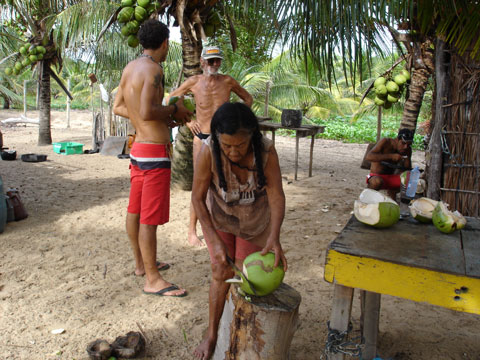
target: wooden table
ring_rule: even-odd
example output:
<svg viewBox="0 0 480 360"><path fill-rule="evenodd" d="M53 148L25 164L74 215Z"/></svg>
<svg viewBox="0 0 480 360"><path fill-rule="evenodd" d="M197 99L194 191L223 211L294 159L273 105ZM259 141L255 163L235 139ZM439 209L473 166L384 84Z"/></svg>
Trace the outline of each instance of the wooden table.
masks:
<svg viewBox="0 0 480 360"><path fill-rule="evenodd" d="M297 180L298 159L299 143L299 138L309 136L311 136L310 152L309 169L309 177L313 176L312 175L312 166L313 158L314 140L316 134L324 132L325 126L311 125L302 125L298 128L284 127L280 123L276 123L268 121L263 121L259 120L260 131L271 131L272 135L272 140L275 145L275 131L279 129L283 129L294 130L296 134L295 162L295 174L294 179Z"/></svg>
<svg viewBox="0 0 480 360"><path fill-rule="evenodd" d="M350 318L353 292L354 288L362 289L362 314L364 345L362 359L375 359L381 294L391 295L420 302L424 302L467 313L480 314L480 219L468 217L466 228L451 234L444 234L437 230L433 224L422 224L409 217L386 229L378 229L359 223L353 215L343 230L329 246L327 254L324 277L326 281L334 283L334 299L330 321L330 329L342 332L347 331ZM330 359L343 359L345 355L331 351Z"/></svg>

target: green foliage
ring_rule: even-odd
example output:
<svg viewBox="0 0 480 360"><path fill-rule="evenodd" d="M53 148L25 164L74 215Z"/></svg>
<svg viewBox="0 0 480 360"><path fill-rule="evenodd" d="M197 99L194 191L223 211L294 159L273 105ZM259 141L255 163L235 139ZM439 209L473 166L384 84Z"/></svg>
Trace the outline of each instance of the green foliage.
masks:
<svg viewBox="0 0 480 360"><path fill-rule="evenodd" d="M324 132L318 136L321 138L335 140L351 143L375 143L377 136L377 118L374 116L364 116L356 121L352 121L351 117L344 117L336 116L327 120L313 119L313 123L326 126ZM397 136L401 118L399 115L391 115L383 116L382 121L382 130L381 137L388 137L393 138ZM423 136L419 134L415 134L412 149L423 150Z"/></svg>

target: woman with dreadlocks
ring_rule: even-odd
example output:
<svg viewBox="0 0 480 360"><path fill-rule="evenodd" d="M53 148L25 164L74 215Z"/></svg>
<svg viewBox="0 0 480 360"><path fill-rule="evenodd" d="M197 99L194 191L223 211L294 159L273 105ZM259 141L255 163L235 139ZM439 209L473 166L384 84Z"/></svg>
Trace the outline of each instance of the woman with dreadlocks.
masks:
<svg viewBox="0 0 480 360"><path fill-rule="evenodd" d="M204 360L209 359L213 353L217 339L217 332L229 285L225 281L233 276L233 272L227 261L227 255L241 268L245 257L254 252L261 251L263 255L270 251L275 252L275 267L281 262L287 271L287 263L279 240L280 228L284 218L285 202L278 157L272 142L261 134L256 117L247 105L240 103L225 103L215 113L211 122L210 137L206 139L198 156L194 175L192 201L201 224L211 259L212 277L209 295L209 324L207 334L193 354L198 358Z"/></svg>

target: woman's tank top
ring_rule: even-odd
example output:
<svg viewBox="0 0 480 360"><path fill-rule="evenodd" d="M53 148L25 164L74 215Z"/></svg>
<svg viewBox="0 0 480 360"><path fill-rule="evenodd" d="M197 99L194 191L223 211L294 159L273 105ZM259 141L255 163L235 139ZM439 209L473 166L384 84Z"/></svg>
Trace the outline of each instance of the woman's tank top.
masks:
<svg viewBox="0 0 480 360"><path fill-rule="evenodd" d="M227 186L226 193L219 185L219 181L210 141L211 137L203 141L210 149L212 168L212 180L207 195L207 205L215 228L224 232L230 233L246 240L250 240L263 232L270 222L270 210L266 191L265 187L260 189L256 186L258 184L256 171L249 171L248 178L245 184L240 183L231 168L232 164L225 155L221 152L221 160ZM264 149L262 156L263 167L265 168L268 159L268 155L272 144L271 140L264 137L262 141ZM250 168L256 169L255 159Z"/></svg>

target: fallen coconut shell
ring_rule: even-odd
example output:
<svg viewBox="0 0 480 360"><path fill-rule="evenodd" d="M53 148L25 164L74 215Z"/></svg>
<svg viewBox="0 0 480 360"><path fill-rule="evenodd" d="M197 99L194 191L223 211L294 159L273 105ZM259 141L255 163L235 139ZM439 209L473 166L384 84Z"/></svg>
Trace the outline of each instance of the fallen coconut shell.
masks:
<svg viewBox="0 0 480 360"><path fill-rule="evenodd" d="M88 344L87 348L87 352L89 355L90 359L97 360L106 360L111 356L112 352L112 348L110 344L105 340L101 339L98 339Z"/></svg>
<svg viewBox="0 0 480 360"><path fill-rule="evenodd" d="M124 358L134 358L145 350L145 341L143 337L139 332L135 332L131 331L124 336L117 337L112 344L113 352L112 350L112 355L117 357Z"/></svg>

